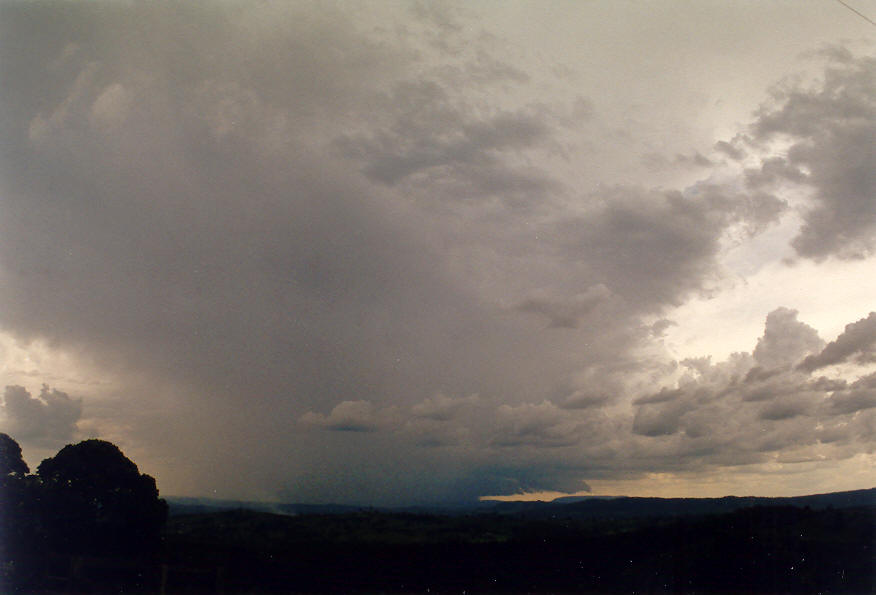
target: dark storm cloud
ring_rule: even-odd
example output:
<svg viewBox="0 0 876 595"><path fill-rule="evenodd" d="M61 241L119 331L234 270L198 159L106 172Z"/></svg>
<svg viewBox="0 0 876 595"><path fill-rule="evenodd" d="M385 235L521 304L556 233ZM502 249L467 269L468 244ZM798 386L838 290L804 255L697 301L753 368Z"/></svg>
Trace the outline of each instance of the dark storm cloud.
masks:
<svg viewBox="0 0 876 595"><path fill-rule="evenodd" d="M457 418L466 409L473 406L477 406L480 402L480 398L476 394L466 398L452 398L440 393L433 396L428 397L411 408L412 418L440 421L451 421Z"/></svg>
<svg viewBox="0 0 876 595"><path fill-rule="evenodd" d="M419 445L451 457L463 452L480 462L479 471L504 468L503 479L524 482L530 470L544 467L553 470L529 489L565 490L579 479L636 475L645 471L656 472L704 471L711 468L762 463L773 460L798 461L842 459L872 447L873 435L867 432L876 421L876 376L870 374L850 383L839 379L812 376L791 366L808 354L821 351L824 343L810 326L798 320L796 311L781 307L767 315L764 332L751 353L736 353L725 361L712 364L707 357L682 362L687 371L675 388L666 387L633 401L633 416L617 411L610 413L600 407L613 402L608 395L580 392L563 401L508 405L491 398L473 397L459 400L439 394L413 407L375 412L394 421L377 432L426 437ZM508 456L518 465L501 467ZM558 460L565 462L561 468L553 464ZM490 487L506 485L499 480Z"/></svg>
<svg viewBox="0 0 876 595"><path fill-rule="evenodd" d="M808 176L804 173L800 169L789 164L786 158L780 157L772 157L763 160L759 168L753 168L747 169L745 173L746 183L750 186L755 188L775 183L779 181L786 180L800 183L808 180Z"/></svg>
<svg viewBox="0 0 876 595"><path fill-rule="evenodd" d="M527 73L506 62L498 60L482 52L477 55L476 59L459 66L453 65L446 65L436 69L436 74L441 80L453 85L462 85L479 87L505 83L518 84L530 82L531 78Z"/></svg>
<svg viewBox="0 0 876 595"><path fill-rule="evenodd" d="M694 165L698 167L709 167L714 165L713 162L699 152L696 152L692 155L684 155L680 154L676 155L675 160L676 163L687 165Z"/></svg>
<svg viewBox="0 0 876 595"><path fill-rule="evenodd" d="M780 420L789 419L804 414L811 409L812 403L805 402L798 399L789 399L787 400L777 400L764 407L761 411L759 417L766 420Z"/></svg>
<svg viewBox="0 0 876 595"><path fill-rule="evenodd" d="M749 237L773 224L787 206L765 184L805 170L818 184L825 178L799 148L785 163L764 164L746 192L707 182L679 191L623 186L573 188L556 171L568 156L568 134L599 116L597 105L579 95L544 103L537 73L504 52L503 42L469 26L463 13L445 5L418 4L402 26L359 24L356 14L323 5L39 3L0 4L0 281L0 326L25 344L35 339L87 358L123 386L93 416L163 462L162 473L193 489L270 490L282 484L295 499L382 501L471 497L511 490L580 490L586 477L757 460L759 449L796 442L790 429L767 446L759 432L812 418L813 394L834 394L833 416L866 402L865 388L827 387L783 369L812 351L817 339L787 311L774 312L754 353L725 364L691 363L690 383L640 399L629 409L629 400L675 369L653 345L670 323L658 317L721 278L717 258L726 235L739 229ZM5 416L39 440L38 423L68 437L80 416L79 403L54 390L35 398L15 389L6 399ZM797 120L763 113L758 130L765 137ZM834 443L849 444L849 430L826 424ZM694 152L678 162L707 168L709 160ZM865 420L848 426L862 436Z"/></svg>
<svg viewBox="0 0 876 595"><path fill-rule="evenodd" d="M865 362L872 362L876 345L876 312L871 312L868 317L847 325L843 333L825 346L823 350L819 353L808 356L800 364L800 368L811 372L820 368L849 361L854 356Z"/></svg>
<svg viewBox="0 0 876 595"><path fill-rule="evenodd" d="M246 386L314 395L327 389L354 392L345 380L376 364L372 362L349 363L341 352L365 349L378 359L403 346L394 321L408 314L420 317L413 305L439 302L450 292L437 270L424 270L430 255L400 218L360 199L371 193L300 136L303 118L328 107L314 98L323 92L330 106L345 83L367 95L367 67L344 52L369 46L367 39L356 40L340 18L334 27L316 17L326 36L303 32L296 40L267 31L265 44L280 43L291 71L263 77L233 69L237 62L277 63L264 57L265 48L251 41L229 55L227 67L207 68L213 43L231 42L244 33L229 25L209 28L220 40L202 39L182 59L192 68L187 77L167 83L183 65L161 61L164 50L153 43L125 45L121 56L97 45L107 42L91 28L70 28L62 39L49 42L63 58L65 45L78 44L60 71L35 58L24 52L4 52L6 74L31 69L40 77L8 80L3 89L15 89L5 99L5 130L3 248L4 326L31 337L41 335L68 345L78 342L118 355L120 360L236 390ZM143 23L129 13L82 5L67 7L73 20L118 19L95 28L138 38L148 32L180 43L185 30L165 8L156 8ZM21 44L23 21L34 17L18 5L6 8L4 41ZM193 16L190 25L222 16L221 10ZM275 84L300 88L302 93L277 94ZM43 78L57 85L45 94ZM303 29L315 24L306 20L293 26ZM382 334L382 347L370 338Z"/></svg>
<svg viewBox="0 0 876 595"><path fill-rule="evenodd" d="M645 404L637 409L632 429L634 433L650 437L675 434L679 429L681 416L688 410L686 403L678 398L668 402L663 402L657 407L650 407Z"/></svg>
<svg viewBox="0 0 876 595"><path fill-rule="evenodd" d="M585 390L577 390L560 403L560 407L567 409L574 409L597 408L608 404L612 399L611 395L601 392L592 392Z"/></svg>
<svg viewBox="0 0 876 595"><path fill-rule="evenodd" d="M610 299L611 295L609 290L602 284L590 288L581 294L562 300L545 296L533 296L525 300L516 307L519 311L528 313L541 315L547 318L551 327L560 328L578 328L580 319L592 313L600 303Z"/></svg>
<svg viewBox="0 0 876 595"><path fill-rule="evenodd" d="M671 327L679 325L676 322L668 319L660 319L651 325L649 329L652 335L656 337L660 337L664 336L666 331Z"/></svg>
<svg viewBox="0 0 876 595"><path fill-rule="evenodd" d="M715 149L734 160L738 161L744 159L746 152L730 142L724 141L718 141L715 145Z"/></svg>
<svg viewBox="0 0 876 595"><path fill-rule="evenodd" d="M73 399L66 393L43 385L38 397L34 397L23 386L5 386L2 411L5 415L6 421L3 431L13 436L25 445L49 446L54 447L71 441L76 431L76 425L82 414L82 399Z"/></svg>
<svg viewBox="0 0 876 595"><path fill-rule="evenodd" d="M365 162L364 171L371 179L393 186L411 176L417 176L418 181L429 180L430 176L438 174L445 179L442 183L457 187L469 195L502 195L513 191L542 193L558 185L543 173L510 166L499 157L502 152L517 152L537 146L550 136L549 123L539 114L525 111L501 112L485 116L476 114L473 108L456 104L456 100L437 81L423 81L415 84L403 83L382 102L391 118L386 127L367 135L343 135L334 142L343 155Z"/></svg>
<svg viewBox="0 0 876 595"><path fill-rule="evenodd" d="M775 220L784 207L783 203L772 196L760 194L750 196L729 193L720 187L705 185L686 192L660 192L621 187L605 190L593 198L595 205L584 215L562 221L554 232L561 240L570 257L582 257L589 268L593 280L605 285L609 291L640 307L647 309L678 303L692 292L704 289L715 273L715 261L721 237L730 226L739 223L757 231Z"/></svg>
<svg viewBox="0 0 876 595"><path fill-rule="evenodd" d="M376 431L381 425L385 425L389 416L384 412L376 412L372 402L361 400L357 401L345 401L335 406L329 414L325 416L310 412L301 417L301 423L316 425L335 431L370 432Z"/></svg>
<svg viewBox="0 0 876 595"><path fill-rule="evenodd" d="M475 492L484 495L524 494L548 490L569 493L574 493L582 491L591 492L590 486L582 479L574 477L576 472L567 468L560 466L553 467L546 465L544 466L524 468L505 467L483 468L478 471L479 476L471 479L481 484Z"/></svg>
<svg viewBox="0 0 876 595"><path fill-rule="evenodd" d="M871 374L860 379L850 385L845 389L835 391L829 400L829 405L832 411L839 413L851 413L876 407L876 374Z"/></svg>
<svg viewBox="0 0 876 595"><path fill-rule="evenodd" d="M780 137L790 138L791 145L787 150L787 161L765 163L753 180L757 182L779 176L795 181L805 180L813 189L815 205L804 213L804 224L792 243L799 256L820 260L830 256L842 258L859 258L872 253L876 226L876 145L872 142L876 134L876 59L868 56L853 58L844 50L832 53L822 82L812 87L786 86L775 92L772 104L761 109L752 128L754 137L758 142Z"/></svg>
<svg viewBox="0 0 876 595"><path fill-rule="evenodd" d="M539 404L524 404L517 406L502 405L496 411L496 423L495 432L490 441L491 446L502 447L516 447L527 446L539 448L553 448L573 445L580 442L586 430L579 421L567 415L552 403L545 401Z"/></svg>
<svg viewBox="0 0 876 595"><path fill-rule="evenodd" d="M528 324L489 319L496 308L450 273L439 246L455 238L440 220L423 224L424 216L356 173L361 157L337 151L342 137L384 144L384 154L369 145L365 158L400 184L415 176L423 194L459 187L474 195L544 195L559 185L539 167L512 167L505 161L548 140L553 124L536 109L512 108L477 114L439 87L409 73L420 59L367 38L340 13L275 6L249 11L234 3L215 7L35 3L2 6L2 186L0 324L23 340L44 339L61 348L83 353L132 389L118 391L117 423L129 427L127 439L145 444L162 460L183 450L205 462L194 474L200 482L261 483L264 475L301 473L305 454L281 455L297 439L286 431L310 408L325 412L304 419L341 436L375 433L394 424L384 404L421 399L439 389L465 394L488 388L512 401L545 391L574 355L551 362L539 356L545 341L528 337ZM273 446L250 450L265 461L234 478L206 478L217 457L230 456L230 438L251 444L254 434ZM504 82L526 83L496 60L478 61ZM169 435L150 394L170 393L162 399L177 431ZM406 138L423 163L405 164Z"/></svg>

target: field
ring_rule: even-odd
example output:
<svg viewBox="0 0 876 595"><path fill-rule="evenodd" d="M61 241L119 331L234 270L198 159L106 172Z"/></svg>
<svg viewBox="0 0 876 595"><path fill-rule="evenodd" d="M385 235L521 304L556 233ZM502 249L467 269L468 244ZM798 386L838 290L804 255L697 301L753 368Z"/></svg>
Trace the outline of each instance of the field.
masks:
<svg viewBox="0 0 876 595"><path fill-rule="evenodd" d="M60 563L49 590L68 592L263 593L408 593L544 593L553 592L614 593L786 593L868 593L876 591L876 506L815 510L790 506L748 507L725 514L612 518L587 517L570 509L570 515L539 519L528 513L420 514L369 510L331 514L284 515L242 509L172 516L166 528L161 559L145 562L86 558Z"/></svg>

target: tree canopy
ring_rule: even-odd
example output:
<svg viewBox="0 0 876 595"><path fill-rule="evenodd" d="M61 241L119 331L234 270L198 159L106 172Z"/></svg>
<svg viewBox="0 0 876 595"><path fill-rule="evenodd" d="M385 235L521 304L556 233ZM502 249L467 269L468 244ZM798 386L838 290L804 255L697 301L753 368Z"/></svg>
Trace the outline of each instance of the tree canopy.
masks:
<svg viewBox="0 0 876 595"><path fill-rule="evenodd" d="M29 468L22 456L22 451L18 443L11 437L4 433L0 433L0 477L5 477L9 475L23 475L29 472Z"/></svg>
<svg viewBox="0 0 876 595"><path fill-rule="evenodd" d="M63 551L81 551L97 553L128 552L148 552L157 546L167 511L166 503L160 499L154 478L140 473L138 467L113 444L104 440L90 439L64 448L56 455L43 461L37 468L45 503L44 518L53 547Z"/></svg>

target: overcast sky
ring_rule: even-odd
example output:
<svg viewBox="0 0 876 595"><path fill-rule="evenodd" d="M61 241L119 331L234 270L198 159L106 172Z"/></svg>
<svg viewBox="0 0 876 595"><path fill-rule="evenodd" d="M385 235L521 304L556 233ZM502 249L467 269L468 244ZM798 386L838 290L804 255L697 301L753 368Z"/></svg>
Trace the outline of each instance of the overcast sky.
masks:
<svg viewBox="0 0 876 595"><path fill-rule="evenodd" d="M373 504L456 502L491 495L578 493L680 496L787 495L874 487L876 473L876 27L835 0L576 2L203 2L0 2L0 388L0 429L19 440L32 467L66 443L94 436L114 441L169 495ZM876 19L876 0L848 0L860 12Z"/></svg>

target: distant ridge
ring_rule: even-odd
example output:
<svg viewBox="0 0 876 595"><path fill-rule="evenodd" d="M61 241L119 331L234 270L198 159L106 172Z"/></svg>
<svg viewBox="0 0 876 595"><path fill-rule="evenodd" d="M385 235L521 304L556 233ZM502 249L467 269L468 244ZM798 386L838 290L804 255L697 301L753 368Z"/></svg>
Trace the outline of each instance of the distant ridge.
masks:
<svg viewBox="0 0 876 595"><path fill-rule="evenodd" d="M273 503L186 497L167 497L171 515L194 514L243 509L288 515L325 514L341 514L365 511L374 511L422 514L506 514L540 518L563 516L579 518L635 518L719 514L757 506L787 506L817 510L831 508L837 509L876 506L876 488L792 497L729 496L718 498L607 497L602 496L561 498L550 502L511 502L489 501L460 506L419 506L378 508L366 506L327 504Z"/></svg>
<svg viewBox="0 0 876 595"><path fill-rule="evenodd" d="M369 507L360 506L328 504L295 504L275 502L267 502L189 497L171 497L164 498L168 502L170 515L195 514L218 512L232 510L248 510L285 515L314 514L340 514L364 510Z"/></svg>
<svg viewBox="0 0 876 595"><path fill-rule="evenodd" d="M812 509L845 508L876 506L876 488L792 497L745 497L729 496L718 498L668 498L646 497L618 497L606 499L595 498L572 502L496 502L494 508L495 512L537 517L556 516L611 518L678 516L726 513L757 506L787 506Z"/></svg>

